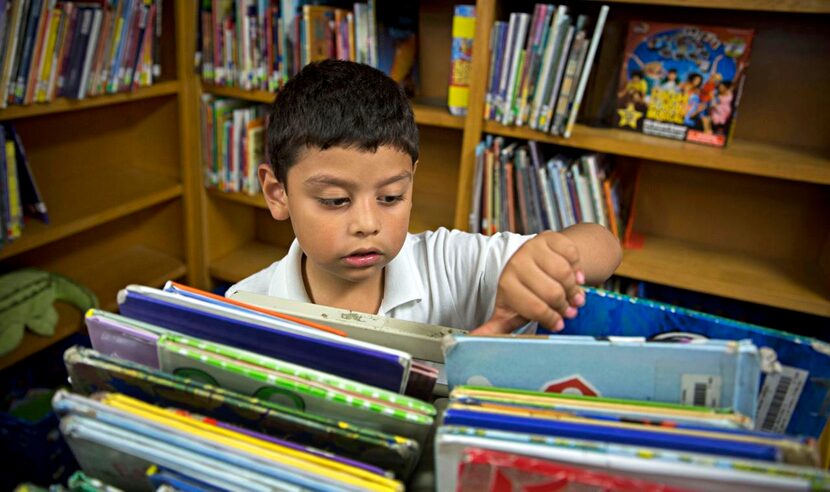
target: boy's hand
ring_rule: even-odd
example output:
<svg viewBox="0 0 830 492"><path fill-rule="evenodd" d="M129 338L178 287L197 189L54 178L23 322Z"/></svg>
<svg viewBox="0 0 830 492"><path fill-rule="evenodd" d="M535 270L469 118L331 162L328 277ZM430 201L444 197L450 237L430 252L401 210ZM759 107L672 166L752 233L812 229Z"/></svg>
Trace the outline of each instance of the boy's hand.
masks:
<svg viewBox="0 0 830 492"><path fill-rule="evenodd" d="M502 272L499 280L493 315L488 321L473 331L472 334L498 334L509 333L531 321L538 321L545 327L558 331L564 327L564 319L576 317L578 307L585 303L585 295L580 285L586 281L580 266L579 251L571 238L558 232L546 231L525 243L511 258Z"/></svg>

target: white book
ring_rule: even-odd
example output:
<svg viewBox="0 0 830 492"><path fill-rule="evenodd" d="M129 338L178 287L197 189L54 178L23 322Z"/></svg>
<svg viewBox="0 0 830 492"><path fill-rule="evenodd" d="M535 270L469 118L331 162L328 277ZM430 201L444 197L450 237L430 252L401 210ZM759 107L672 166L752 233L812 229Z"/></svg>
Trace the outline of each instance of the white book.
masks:
<svg viewBox="0 0 830 492"><path fill-rule="evenodd" d="M588 181L588 178L583 174L578 160L571 165L577 195L579 202L579 209L583 223L596 223L593 207L593 201L591 198Z"/></svg>
<svg viewBox="0 0 830 492"><path fill-rule="evenodd" d="M609 10L609 6L603 5L600 10L596 23L586 58L580 76L578 85L570 110L563 134L565 138L570 137L573 127L576 122L578 112L590 74L593 62L598 46Z"/></svg>
<svg viewBox="0 0 830 492"><path fill-rule="evenodd" d="M502 64L500 70L500 78L497 92L494 104L495 106L495 121L501 121L504 104L506 98L510 72L510 68L512 65L513 51L513 46L515 42L516 33L518 26L518 13L511 13L508 25L507 39L503 48Z"/></svg>
<svg viewBox="0 0 830 492"><path fill-rule="evenodd" d="M77 94L77 99L83 99L86 95L90 69L92 64L102 21L103 13L101 9L94 9L92 23L90 30L89 39L86 49L80 81Z"/></svg>
<svg viewBox="0 0 830 492"><path fill-rule="evenodd" d="M597 156L594 154L590 154L583 157L582 161L585 168L584 170L589 182L590 192L596 222L605 227L608 228L607 214L600 183L597 161Z"/></svg>
<svg viewBox="0 0 830 492"><path fill-rule="evenodd" d="M349 340L362 343L378 345L410 354L413 358L443 364L445 359L441 346L444 335L465 334L464 330L391 318L374 314L361 313L327 306L296 301L242 291L230 292L230 299L275 311L335 328L347 333Z"/></svg>
<svg viewBox="0 0 830 492"><path fill-rule="evenodd" d="M479 228L481 221L481 196L483 184L484 158L486 146L485 142L480 142L476 148L476 162L474 174L474 180L471 199L471 205L468 225L469 232L476 233L480 232Z"/></svg>
<svg viewBox="0 0 830 492"><path fill-rule="evenodd" d="M552 75L551 82L551 89L544 104L540 110L539 120L537 125L537 129L548 132L550 129L553 118L553 112L558 98L566 63L568 59L572 42L575 32L575 27L568 24L561 45L557 47L557 52L555 55Z"/></svg>
<svg viewBox="0 0 830 492"><path fill-rule="evenodd" d="M542 196L543 207L549 230L561 230L562 228L554 209L553 200L546 169L545 167L541 166L537 169L538 178Z"/></svg>
<svg viewBox="0 0 830 492"><path fill-rule="evenodd" d="M541 65L537 75L537 80L528 118L528 124L531 129L537 129L538 123L539 113L546 95L550 89L551 85L551 69L553 65L557 46L561 43L565 33L565 29L567 6L558 6L554 12L546 39L541 61Z"/></svg>
<svg viewBox="0 0 830 492"><path fill-rule="evenodd" d="M513 120L513 104L516 98L517 86L521 77L521 73L520 67L524 59L525 53L524 46L527 35L528 27L530 20L530 16L525 13L517 13L518 22L513 45L513 56L511 57L510 74L507 86L507 90L502 108L502 123L506 125L512 124Z"/></svg>
<svg viewBox="0 0 830 492"><path fill-rule="evenodd" d="M560 185L563 191L563 198L565 206L565 214L567 221L565 228L575 224L576 224L576 218L575 209L576 205L573 201L570 191L570 187L569 183L574 179L567 167L563 166L559 170L559 175Z"/></svg>

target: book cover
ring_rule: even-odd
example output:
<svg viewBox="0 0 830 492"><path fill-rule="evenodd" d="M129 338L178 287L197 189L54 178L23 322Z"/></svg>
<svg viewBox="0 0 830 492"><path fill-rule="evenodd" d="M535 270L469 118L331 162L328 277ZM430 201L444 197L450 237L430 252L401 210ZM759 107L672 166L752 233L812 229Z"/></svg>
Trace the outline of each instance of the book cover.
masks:
<svg viewBox="0 0 830 492"><path fill-rule="evenodd" d="M721 147L725 146L734 127L738 103L750 56L753 30L718 27L632 21L629 25L617 96L616 127L658 136Z"/></svg>

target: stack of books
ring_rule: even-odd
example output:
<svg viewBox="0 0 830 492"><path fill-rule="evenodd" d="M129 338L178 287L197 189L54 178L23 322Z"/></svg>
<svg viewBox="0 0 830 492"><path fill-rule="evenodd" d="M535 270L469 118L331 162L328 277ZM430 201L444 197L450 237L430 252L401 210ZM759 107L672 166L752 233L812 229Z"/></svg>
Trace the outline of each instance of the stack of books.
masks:
<svg viewBox="0 0 830 492"><path fill-rule="evenodd" d="M353 3L351 10L340 7L343 3L315 1L313 5L296 0L270 1L232 0L223 2L201 2L199 9L200 29L196 49L196 61L204 81L217 85L273 91L308 63L331 58L355 61L381 69L406 87L414 83L417 30L417 13L407 5L381 6L374 0ZM394 11L391 16L383 16L383 9Z"/></svg>
<svg viewBox="0 0 830 492"><path fill-rule="evenodd" d="M86 474L114 486L132 489L138 476L144 481L172 475L189 483L229 484L239 472L250 484L334 490L344 487L352 489L401 490L400 482L413 472L436 418L436 409L429 403L438 379L438 370L414 358L410 353L361 340L365 338L394 337L392 332L352 318L338 326L328 326L289 314L228 299L170 282L162 290L133 285L119 292L120 315L91 309L85 317L93 348L71 347L64 356L74 393L61 392L54 398L54 408L61 417L61 429ZM434 358L446 329L428 333L432 343L415 350Z"/></svg>
<svg viewBox="0 0 830 492"><path fill-rule="evenodd" d="M592 222L605 226L626 245L632 245L635 195L639 176L639 166L610 166L606 155L594 153L576 155L571 151L560 153L545 161L540 144L534 141L508 143L504 138L488 136L477 146L469 230L487 235L503 231L531 234L547 230L560 230L577 223Z"/></svg>
<svg viewBox="0 0 830 492"><path fill-rule="evenodd" d="M228 192L240 192L255 196L261 191L257 175L258 164L266 162L265 154L266 136L265 129L266 115L268 110L265 106L239 100L216 97L210 94L203 94L201 98L201 134L203 169L203 181L206 187Z"/></svg>
<svg viewBox="0 0 830 492"><path fill-rule="evenodd" d="M491 33L491 52L489 78L485 102L485 118L506 125L527 126L532 129L566 137L571 134L587 84L609 10L608 6L602 6L590 27L591 19L586 15L576 15L566 6L555 7L547 4L536 4L533 15L522 12L510 13L509 22L495 21Z"/></svg>
<svg viewBox="0 0 830 492"><path fill-rule="evenodd" d="M241 292L227 299L171 282L162 289L128 285L118 296L120 315L91 309L85 317L93 348L72 347L64 355L74 393L60 391L53 401L64 435L87 476L126 488L174 483L200 487L400 490L421 461L434 459L437 490L503 490L504 484L603 484L609 490L774 490L830 487L830 474L820 469L815 439L825 426L823 381L830 377L830 351L818 341L588 288L579 318L567 322L564 336L472 336L461 331ZM442 417L429 401L449 390L449 403ZM421 456L434 436L435 456Z"/></svg>
<svg viewBox="0 0 830 492"><path fill-rule="evenodd" d="M160 74L161 0L124 0L117 2L57 2L53 0L24 0L18 1L0 1L0 38L3 47L0 53L0 106L50 102L58 96L81 100L87 96L129 91L151 84Z"/></svg>

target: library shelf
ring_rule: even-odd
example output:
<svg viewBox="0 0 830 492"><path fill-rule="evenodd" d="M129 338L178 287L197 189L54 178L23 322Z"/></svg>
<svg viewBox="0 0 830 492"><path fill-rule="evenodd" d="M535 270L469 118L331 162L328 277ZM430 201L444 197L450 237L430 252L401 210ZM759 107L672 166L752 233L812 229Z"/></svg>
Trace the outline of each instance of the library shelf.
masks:
<svg viewBox="0 0 830 492"><path fill-rule="evenodd" d="M710 9L728 9L796 13L830 13L830 3L825 0L591 0L609 4L619 3L630 4L636 4L650 6L667 6Z"/></svg>
<svg viewBox="0 0 830 492"><path fill-rule="evenodd" d="M0 121L6 121L51 114L83 110L93 108L133 102L146 99L175 95L180 92L180 83L175 80L155 83L151 86L140 88L134 91L87 97L79 100L64 98L58 98L48 103L40 103L23 106L9 106L0 110Z"/></svg>
<svg viewBox="0 0 830 492"><path fill-rule="evenodd" d="M117 292L125 286L125 279L131 283L159 287L167 280L184 277L187 269L181 260L142 245L135 245L123 251L112 254L91 265L77 265L77 271L61 272L91 289L98 297L101 309L109 311L117 311ZM27 331L20 345L12 351L0 357L0 371L78 332L84 331L83 314L73 306L58 301L55 306L60 317L53 336L46 337L37 335Z"/></svg>
<svg viewBox="0 0 830 492"><path fill-rule="evenodd" d="M464 129L465 117L452 115L445 106L438 105L430 101L416 99L412 102L417 124L447 128ZM225 87L202 83L202 91L216 96L225 97L266 104L272 104L275 95L270 91L259 90L246 90L234 87Z"/></svg>
<svg viewBox="0 0 830 492"><path fill-rule="evenodd" d="M721 251L693 245L685 241L655 236L646 236L641 249L624 249L623 260L615 274L622 276L725 297L823 316L830 316L830 292L820 284L820 279L808 266L760 258L733 252Z"/></svg>
<svg viewBox="0 0 830 492"><path fill-rule="evenodd" d="M212 277L219 280L235 283L266 267L285 256L287 249L260 241L255 240L245 244L239 248L224 256L211 262L209 272Z"/></svg>
<svg viewBox="0 0 830 492"><path fill-rule="evenodd" d="M208 194L213 197L223 200L226 200L242 204L249 206L263 209L267 208L263 195L259 193L255 195L251 195L239 192L225 192L215 189L207 189Z"/></svg>
<svg viewBox="0 0 830 492"><path fill-rule="evenodd" d="M484 125L484 132L507 137L532 140L546 143L674 164L818 184L830 184L830 157L814 151L735 139L725 149L649 136L624 130L596 128L577 124L570 138L555 136L523 127L506 126L488 120Z"/></svg>
<svg viewBox="0 0 830 492"><path fill-rule="evenodd" d="M49 209L50 224L45 224L37 220L27 220L22 236L0 250L0 260L38 247L182 196L184 186L175 178L127 167L110 166L110 170L88 175L78 175L64 180L43 180L39 185ZM83 201L76 198L83 197Z"/></svg>

